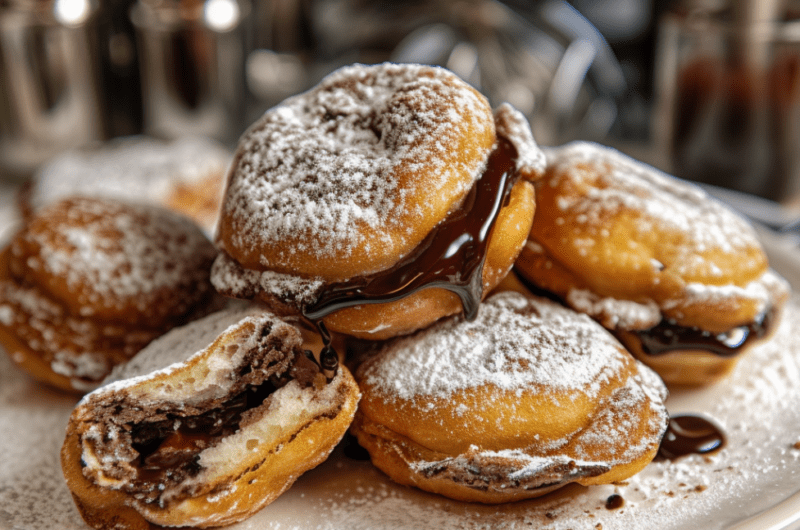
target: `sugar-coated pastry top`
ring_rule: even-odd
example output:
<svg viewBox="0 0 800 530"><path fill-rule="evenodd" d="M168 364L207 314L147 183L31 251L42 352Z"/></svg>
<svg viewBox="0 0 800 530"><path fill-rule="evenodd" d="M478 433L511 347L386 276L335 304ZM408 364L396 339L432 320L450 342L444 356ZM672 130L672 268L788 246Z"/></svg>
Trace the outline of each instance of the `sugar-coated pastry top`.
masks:
<svg viewBox="0 0 800 530"><path fill-rule="evenodd" d="M218 241L221 247L247 269L266 269L337 280L385 269L412 250L451 209L455 208L481 174L495 139L494 118L485 98L445 69L413 65L384 64L375 66L358 65L337 70L310 91L289 99L266 113L241 139L230 174L219 227Z"/></svg>
<svg viewBox="0 0 800 530"><path fill-rule="evenodd" d="M673 235L662 240L661 253L674 255L670 263L677 273L687 277L707 277L711 279L724 275L718 263L704 253L714 250L727 254L741 253L747 267L761 267L765 260L755 232L749 223L714 199L698 187L672 177L607 147L587 142L576 142L546 151L550 169L542 185L560 189L556 206L582 227L583 232L597 234L610 229L609 225L624 215L635 218L637 234ZM592 244L585 239L573 242L576 247Z"/></svg>
<svg viewBox="0 0 800 530"><path fill-rule="evenodd" d="M572 306L593 316L610 328L645 329L657 324L664 317L685 326L700 326L706 330L720 332L748 322L786 296L787 284L769 270L767 259L754 230L745 220L692 184L676 179L609 148L585 142L577 142L547 150L548 169L537 185L537 210L529 242L518 263L519 270L538 284L540 278ZM527 262L538 263L536 273Z"/></svg>
<svg viewBox="0 0 800 530"><path fill-rule="evenodd" d="M10 268L13 274L38 285L77 315L121 321L131 325L141 324L161 326L164 320L181 316L210 293L209 271L216 252L212 244L195 224L179 214L153 206L127 204L107 199L73 198L57 202L42 209L13 240L11 245Z"/></svg>
<svg viewBox="0 0 800 530"><path fill-rule="evenodd" d="M70 151L54 159L43 167L35 176L28 200L34 210L61 199L75 195L109 197L157 204L162 203L178 184L189 186L201 186L209 175L224 173L230 161L231 154L225 147L210 139L198 137L187 137L168 142L146 137L132 137L116 140L96 151Z"/></svg>
<svg viewBox="0 0 800 530"><path fill-rule="evenodd" d="M575 391L585 392L590 399L603 390L604 385L622 371L627 370L631 360L618 341L588 317L543 299L533 299L514 292L491 295L480 307L477 319L471 322L452 317L412 336L399 339L383 348L381 355L365 362L357 372L357 378L390 400L394 397L410 401L421 396L445 400L455 392L489 385L499 390L510 392L535 389L542 392Z"/></svg>
<svg viewBox="0 0 800 530"><path fill-rule="evenodd" d="M538 180L544 173L546 166L546 156L535 140L528 121L522 113L507 103L503 103L494 111L496 133L497 137L508 140L514 147L516 151L516 169L524 179L532 181Z"/></svg>

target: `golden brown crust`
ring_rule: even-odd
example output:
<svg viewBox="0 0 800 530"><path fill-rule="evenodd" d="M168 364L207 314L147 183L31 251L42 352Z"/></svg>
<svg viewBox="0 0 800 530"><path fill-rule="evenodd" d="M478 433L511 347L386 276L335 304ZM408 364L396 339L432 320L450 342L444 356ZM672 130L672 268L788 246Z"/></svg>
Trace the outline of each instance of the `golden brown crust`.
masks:
<svg viewBox="0 0 800 530"><path fill-rule="evenodd" d="M148 343L165 332L168 328L131 327L87 317L71 315L68 310L34 285L28 285L15 279L8 270L10 249L6 248L0 254L0 309L3 313L0 319L0 343L17 366L38 380L60 389L72 392L83 393L96 387L115 365L125 362Z"/></svg>
<svg viewBox="0 0 800 530"><path fill-rule="evenodd" d="M692 348L656 356L644 355L634 332L648 330L663 322L713 335L725 334L738 327L759 323L768 312L778 313L788 297L789 285L769 268L767 258L751 226L698 189L605 147L578 142L551 150L545 175L537 184L537 209L529 239L515 265L517 272L535 286L554 294L575 310L586 313L617 334L638 358L652 367L670 384L705 384L717 380L732 369L737 360Z"/></svg>
<svg viewBox="0 0 800 530"><path fill-rule="evenodd" d="M190 218L208 234L213 234L221 204L226 171L232 154L226 147L209 138L185 137L167 142L147 137L136 136L117 138L97 148L71 150L61 154L46 164L21 188L17 198L17 205L24 220L30 219L43 207L68 197L81 196L108 198L165 207Z"/></svg>
<svg viewBox="0 0 800 530"><path fill-rule="evenodd" d="M360 442L370 453L373 463L398 482L464 501L498 503L536 497L568 483L604 484L622 480L640 471L653 459L666 426L665 389L655 374L629 356L620 345L596 324L548 301L529 299L506 280L503 290L484 303L478 323L442 322L414 336L390 343L359 366L357 376L363 395L352 430ZM421 365L426 367L425 377L414 375ZM465 382L465 373L474 373L475 382Z"/></svg>
<svg viewBox="0 0 800 530"><path fill-rule="evenodd" d="M486 294L509 272L527 236L535 207L534 192L530 182L542 176L545 158L535 142L525 117L508 105L501 105L493 115L484 97L446 70L422 66L385 64L374 66L355 66L337 71L312 90L289 100L267 113L241 140L231 172L217 242L222 251L212 270L212 280L218 291L232 297L259 299L281 314L298 316L317 301L328 286L386 272L413 254L435 227L458 215L470 192L484 174L500 175L499 165L510 164L518 180L500 211L488 241L481 279ZM322 318L328 330L366 339L381 340L413 332L463 309L459 296L450 290L434 287L421 289L397 301L342 308Z"/></svg>
<svg viewBox="0 0 800 530"><path fill-rule="evenodd" d="M676 349L663 353L652 355L643 351L641 338L635 333L623 330L617 330L615 334L633 356L657 372L665 383L671 386L675 385L684 386L700 386L715 383L729 374L736 366L741 357L749 350L759 344L770 339L776 332L783 313L782 307L784 302L782 299L770 317L772 322L765 335L750 341L735 354L730 356L721 356L702 349Z"/></svg>
<svg viewBox="0 0 800 530"><path fill-rule="evenodd" d="M569 290L585 289L602 298L639 302L654 301L664 317L686 326L697 326L710 331L721 332L751 321L764 307L763 300L744 292L737 296L697 296L698 285L711 289L729 286L745 289L768 271L767 259L751 227L699 190L607 148L577 142L551 151L545 177L537 185L537 210L530 238L536 249L523 250L517 269L531 281L567 299Z"/></svg>
<svg viewBox="0 0 800 530"><path fill-rule="evenodd" d="M632 332L619 331L616 334L633 356L656 371L665 383L671 386L675 385L684 386L700 386L714 383L728 375L735 367L744 352L734 356L724 357L715 354L708 351L692 349L676 350L657 355L649 355L643 352L641 339Z"/></svg>
<svg viewBox="0 0 800 530"><path fill-rule="evenodd" d="M341 406L332 417L321 417L280 439L275 446L281 449L268 453L257 461L241 466L242 472L239 478L225 487L240 492L217 500L218 492L214 491L182 503L179 509L154 509L138 511L130 506L130 498L122 492L99 487L84 476L80 465L81 457L80 435L71 424L62 448L61 461L66 481L78 508L87 524L98 530L149 530L156 527L186 526L186 520L208 520L208 523L196 522L190 525L199 528L223 526L243 520L272 502L294 483L299 476L323 462L339 441L349 426L356 408L358 389L354 382L348 382L342 392Z"/></svg>
<svg viewBox="0 0 800 530"><path fill-rule="evenodd" d="M93 315L105 321L137 325L160 326L171 319L179 318L212 290L207 277L216 253L213 246L196 226L186 219L161 208L129 205L109 199L70 198L41 209L12 241L9 267L15 276L38 286L76 315Z"/></svg>

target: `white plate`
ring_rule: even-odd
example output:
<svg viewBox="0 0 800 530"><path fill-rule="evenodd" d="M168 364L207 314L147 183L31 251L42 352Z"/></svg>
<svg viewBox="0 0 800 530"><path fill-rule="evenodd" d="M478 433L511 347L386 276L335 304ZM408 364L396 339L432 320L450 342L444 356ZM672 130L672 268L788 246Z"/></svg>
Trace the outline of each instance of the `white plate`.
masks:
<svg viewBox="0 0 800 530"><path fill-rule="evenodd" d="M715 386L703 390L674 392L667 405L672 413L689 412L702 413L716 420L727 432L728 446L712 457L691 456L674 462L655 462L624 485L586 488L572 485L541 499L496 506L461 503L393 484L367 462L349 460L339 447L325 464L306 474L282 497L247 521L228 528L235 530L304 528L339 529L499 528L680 529L690 528L743 530L800 528L800 450L794 448L800 438L800 298L793 298L775 340L748 353L731 376ZM13 367L5 355L0 355L0 530L86 530L62 478L58 456L68 415L77 401L35 383ZM765 233L764 241L774 267L788 278L800 293L800 253ZM620 510L606 510L604 501L611 493L619 493L627 502Z"/></svg>

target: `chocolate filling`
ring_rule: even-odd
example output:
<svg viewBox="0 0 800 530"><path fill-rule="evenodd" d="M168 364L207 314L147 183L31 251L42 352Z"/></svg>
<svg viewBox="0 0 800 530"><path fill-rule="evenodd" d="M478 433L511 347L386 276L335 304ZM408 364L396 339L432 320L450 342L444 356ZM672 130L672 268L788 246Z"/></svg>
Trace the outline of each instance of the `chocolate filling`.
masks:
<svg viewBox="0 0 800 530"><path fill-rule="evenodd" d="M748 344L765 336L771 329L774 319L774 308L770 308L749 324L736 327L724 333L715 334L696 327L687 327L678 325L667 320L663 320L651 329L633 332L640 338L643 352L649 355L658 355L677 350L703 350L722 357L729 357L737 355Z"/></svg>
<svg viewBox="0 0 800 530"><path fill-rule="evenodd" d="M202 451L217 444L221 439L238 431L244 413L260 406L278 387L269 379L256 386L251 386L218 407L195 416L183 417L168 413L167 419L156 422L139 423L131 426L132 448L141 455L136 463L137 474L126 489L130 493L143 494L146 502L156 501L163 488L170 488L189 478L196 476L200 471L199 457Z"/></svg>
<svg viewBox="0 0 800 530"><path fill-rule="evenodd" d="M759 315L749 324L733 328L727 332L715 334L695 327L682 326L665 319L655 326L646 330L631 330L640 339L642 352L648 355L658 355L678 350L703 350L722 357L731 357L736 355L746 346L752 342L764 337L771 331L775 318L775 311L773 306L766 311ZM542 296L567 306L564 300L550 291L546 291L534 284L523 275L516 273L517 278L534 294Z"/></svg>
<svg viewBox="0 0 800 530"><path fill-rule="evenodd" d="M606 509L611 510L615 510L621 508L625 505L625 499L620 495L615 493L609 496L606 500L605 505Z"/></svg>
<svg viewBox="0 0 800 530"><path fill-rule="evenodd" d="M91 439L83 441L94 445L95 452L102 461L106 455L125 454L130 455L130 467L114 465L102 471L105 475L123 481L123 491L146 503L156 503L163 507L172 501L163 497L164 492L180 488L177 497L192 496L200 486L181 484L201 472L200 457L201 452L216 445L224 438L237 432L242 425L257 420L264 409L259 410L274 392L294 379L304 388L315 384L315 379L322 369L309 352L280 350L281 337L275 338L268 323L262 330L260 344L246 355L232 376L237 380L227 397L196 406L168 404L163 409L145 410L128 401L127 397L117 401L104 412L107 418L100 426L104 433L101 441Z"/></svg>

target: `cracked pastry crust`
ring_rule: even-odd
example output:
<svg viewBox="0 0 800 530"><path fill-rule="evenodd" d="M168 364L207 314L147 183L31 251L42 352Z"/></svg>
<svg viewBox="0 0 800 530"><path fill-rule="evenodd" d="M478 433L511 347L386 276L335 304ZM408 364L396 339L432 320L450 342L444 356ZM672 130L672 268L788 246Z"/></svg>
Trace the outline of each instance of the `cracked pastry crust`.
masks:
<svg viewBox="0 0 800 530"><path fill-rule="evenodd" d="M374 464L397 482L463 501L499 503L540 496L571 482L587 485L619 482L643 469L654 457L667 424L666 388L653 371L633 359L607 331L586 317L550 301L511 291L491 295L482 305L475 323L455 318L444 320L421 332L390 342L361 364L355 374L364 395L351 430L369 453Z"/></svg>
<svg viewBox="0 0 800 530"><path fill-rule="evenodd" d="M582 141L547 150L548 163L545 175L537 184L537 208L530 236L514 268L533 285L554 294L572 308L589 315L614 332L636 357L652 367L670 384L708 384L730 372L740 356L751 344L772 334L789 292L788 284L769 268L767 258L751 225L697 188L608 148ZM655 335L668 347L655 344Z"/></svg>
<svg viewBox="0 0 800 530"><path fill-rule="evenodd" d="M115 365L125 362L148 343L171 328L203 315L217 302L208 276L216 252L212 244L192 222L179 215L157 207L132 205L109 199L70 198L50 205L38 211L0 254L0 341L16 364L36 378L61 389L84 392L94 389Z"/></svg>
<svg viewBox="0 0 800 530"><path fill-rule="evenodd" d="M111 382L85 397L71 416L62 450L62 465L66 480L81 514L93 529L150 529L152 525L167 526L214 527L241 521L274 500L304 472L324 461L350 425L360 395L357 386L345 367L340 367L329 380L306 354L300 331L259 307L254 306L225 310L175 330L156 341L111 376Z"/></svg>
<svg viewBox="0 0 800 530"><path fill-rule="evenodd" d="M508 273L523 244L535 209L532 181L542 173L544 159L523 116L506 104L494 114L483 96L446 70L425 66L384 64L375 66L356 65L336 71L309 92L289 99L265 114L241 139L231 170L216 241L222 252L211 275L216 289L229 296L261 300L280 312L296 315L315 302L327 285L365 277L388 270L412 254L447 216L456 215L483 172L500 139L508 140L517 153L514 169L520 176L500 213L490 238L482 278L486 293ZM417 330L442 317L462 311L458 295L441 288L427 288L398 301L340 309L323 320L329 330L377 341Z"/></svg>

